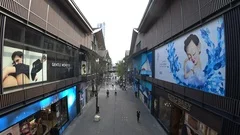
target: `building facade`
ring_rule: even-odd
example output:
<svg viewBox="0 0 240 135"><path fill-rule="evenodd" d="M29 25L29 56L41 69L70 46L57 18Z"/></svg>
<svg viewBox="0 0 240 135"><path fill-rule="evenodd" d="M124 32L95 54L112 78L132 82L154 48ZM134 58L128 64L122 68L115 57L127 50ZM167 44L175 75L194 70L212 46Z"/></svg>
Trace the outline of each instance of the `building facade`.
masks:
<svg viewBox="0 0 240 135"><path fill-rule="evenodd" d="M10 133L18 135L23 134L61 134L75 117L80 114L84 107L94 94L96 90L95 83L97 74L93 67L97 64L95 60L101 58L97 53L98 44L92 27L76 5L73 0L61 0L57 1L51 0L12 0L8 1L0 1L0 40L1 44L0 48L2 57L1 56L2 79L0 95L0 130L1 135Z"/></svg>
<svg viewBox="0 0 240 135"><path fill-rule="evenodd" d="M240 42L239 35L240 20L239 19L240 10L239 1L235 0L220 1L216 0L172 0L170 1L161 0L157 1L150 1L138 28L133 30L130 52L131 65L133 73L135 74L134 81L134 90L139 98L145 103L145 98L149 96L151 101L150 108L152 114L164 128L167 133L175 135L184 134L223 135L236 135L240 134L239 128L240 108L239 78L238 74L239 70L239 47L238 43ZM144 90L147 86L147 82L152 85L152 90Z"/></svg>

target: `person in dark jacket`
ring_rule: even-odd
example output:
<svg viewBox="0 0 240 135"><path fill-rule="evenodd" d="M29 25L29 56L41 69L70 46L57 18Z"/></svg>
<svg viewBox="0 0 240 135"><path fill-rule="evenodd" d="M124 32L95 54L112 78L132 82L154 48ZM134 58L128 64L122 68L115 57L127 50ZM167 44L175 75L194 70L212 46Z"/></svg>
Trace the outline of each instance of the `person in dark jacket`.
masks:
<svg viewBox="0 0 240 135"><path fill-rule="evenodd" d="M140 118L140 111L137 111L137 122L139 122Z"/></svg>
<svg viewBox="0 0 240 135"><path fill-rule="evenodd" d="M44 54L41 59L42 60L38 59L34 62L33 63L32 65L33 67L31 71L31 77L32 81L37 81L38 78L36 76L39 71L42 70L43 66L43 62L45 62L47 58L46 57Z"/></svg>

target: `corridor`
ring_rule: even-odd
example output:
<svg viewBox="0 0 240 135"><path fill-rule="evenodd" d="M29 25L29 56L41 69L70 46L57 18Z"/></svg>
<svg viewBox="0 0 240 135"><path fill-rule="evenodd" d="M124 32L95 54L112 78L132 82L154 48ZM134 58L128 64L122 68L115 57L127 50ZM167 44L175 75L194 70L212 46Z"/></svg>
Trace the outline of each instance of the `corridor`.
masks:
<svg viewBox="0 0 240 135"><path fill-rule="evenodd" d="M131 87L128 87L127 91L120 90L120 88L116 85L117 92L117 96L114 95L114 88L110 85L105 85L100 89L99 96L99 100L100 112L101 120L98 122L94 122L95 108L95 97L85 107L82 115L76 118L63 134L66 135L163 135L167 134L164 131L140 100L134 97L134 94ZM137 122L136 113L137 109L141 111L140 123ZM106 90L109 89L110 93L109 99L106 96Z"/></svg>

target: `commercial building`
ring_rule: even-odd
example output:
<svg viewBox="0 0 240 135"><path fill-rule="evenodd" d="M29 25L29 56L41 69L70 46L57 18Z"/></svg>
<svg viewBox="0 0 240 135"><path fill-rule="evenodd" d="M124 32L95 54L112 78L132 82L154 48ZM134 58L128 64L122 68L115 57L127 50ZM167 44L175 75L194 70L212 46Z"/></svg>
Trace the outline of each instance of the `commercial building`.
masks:
<svg viewBox="0 0 240 135"><path fill-rule="evenodd" d="M0 1L0 34L1 66L2 70L1 74L2 78L0 97L0 135L10 133L18 135L19 134L61 134L76 116L80 114L85 105L96 92L96 77L103 72L97 72L95 67L99 66L98 61L111 62L110 56L107 60L101 58L101 56L96 52L100 49L106 51L105 44L98 43L99 41L104 42L103 37L99 37L93 32L94 30L76 5L72 0L60 0L56 1L52 0L11 0L7 1Z"/></svg>
<svg viewBox="0 0 240 135"><path fill-rule="evenodd" d="M240 95L239 91L240 87L239 82L240 78L239 75L239 46L240 40L239 36L240 22L239 18L240 10L239 1L235 0L228 0L224 1L214 0L157 0L159 1L150 0L146 10L138 28L133 30L130 51L130 56L132 71L134 74L134 90L138 96L148 107L152 114L159 122L163 126L167 133L175 135L197 134L206 135L215 135L219 134L226 135L240 135Z"/></svg>

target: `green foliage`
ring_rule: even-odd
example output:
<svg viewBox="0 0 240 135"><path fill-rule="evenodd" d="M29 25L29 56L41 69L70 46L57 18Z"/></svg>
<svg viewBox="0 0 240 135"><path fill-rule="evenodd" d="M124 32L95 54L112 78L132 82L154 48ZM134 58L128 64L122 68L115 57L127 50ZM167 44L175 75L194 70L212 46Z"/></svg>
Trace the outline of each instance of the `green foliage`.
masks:
<svg viewBox="0 0 240 135"><path fill-rule="evenodd" d="M117 75L122 78L125 73L126 69L125 68L125 63L123 61L119 61L116 65L117 65Z"/></svg>

